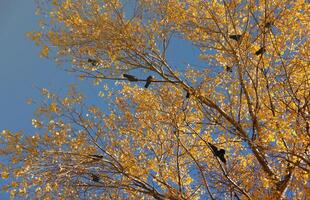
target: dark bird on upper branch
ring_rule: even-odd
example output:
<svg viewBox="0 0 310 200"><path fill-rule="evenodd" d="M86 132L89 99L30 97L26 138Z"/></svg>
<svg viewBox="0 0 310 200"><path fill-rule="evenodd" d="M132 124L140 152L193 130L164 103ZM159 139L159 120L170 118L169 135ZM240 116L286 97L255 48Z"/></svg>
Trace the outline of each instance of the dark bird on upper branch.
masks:
<svg viewBox="0 0 310 200"><path fill-rule="evenodd" d="M215 156L216 156L224 163L226 163L225 154L225 150L223 149L218 150L218 148L212 144L210 143L208 143L212 150Z"/></svg>
<svg viewBox="0 0 310 200"><path fill-rule="evenodd" d="M266 47L262 47L257 51L255 53L256 55L260 55L264 53L266 51L265 48Z"/></svg>
<svg viewBox="0 0 310 200"><path fill-rule="evenodd" d="M100 177L94 174L92 174L92 180L95 182L99 182L100 181Z"/></svg>
<svg viewBox="0 0 310 200"><path fill-rule="evenodd" d="M267 22L264 27L266 28L270 28L272 24L271 22Z"/></svg>
<svg viewBox="0 0 310 200"><path fill-rule="evenodd" d="M135 76L127 74L123 74L123 77L127 78L130 82L135 82L139 80L135 77Z"/></svg>
<svg viewBox="0 0 310 200"><path fill-rule="evenodd" d="M152 76L148 76L146 80L146 83L144 87L147 88L148 88L152 81L154 81L154 77Z"/></svg>
<svg viewBox="0 0 310 200"><path fill-rule="evenodd" d="M239 34L235 34L233 35L229 35L229 38L235 40L235 41L239 41L240 40L242 36Z"/></svg>
<svg viewBox="0 0 310 200"><path fill-rule="evenodd" d="M88 62L93 66L94 66L98 65L98 61L90 58L89 57Z"/></svg>
<svg viewBox="0 0 310 200"><path fill-rule="evenodd" d="M226 65L225 67L227 72L233 72L232 69L233 68Z"/></svg>
<svg viewBox="0 0 310 200"><path fill-rule="evenodd" d="M98 161L102 159L104 157L101 155L92 154L88 156L90 157L94 160Z"/></svg>

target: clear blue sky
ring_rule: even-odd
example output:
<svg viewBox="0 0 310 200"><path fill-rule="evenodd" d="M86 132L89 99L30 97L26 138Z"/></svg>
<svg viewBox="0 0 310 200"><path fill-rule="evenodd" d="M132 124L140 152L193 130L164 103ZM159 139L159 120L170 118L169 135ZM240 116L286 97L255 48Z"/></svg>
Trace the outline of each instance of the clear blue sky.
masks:
<svg viewBox="0 0 310 200"><path fill-rule="evenodd" d="M79 83L83 91L88 91L88 87L93 88L85 82L81 82L71 75L63 71L60 67L55 65L53 61L39 57L40 48L34 45L32 41L25 36L25 33L33 30L37 30L37 25L38 17L34 15L35 9L34 1L29 0L0 0L0 68L1 66L0 77L0 129L9 129L13 131L23 130L27 131L31 131L31 120L33 116L34 106L30 106L25 103L28 98L39 99L40 97L38 88L46 87L57 93L65 93L67 84L75 83Z"/></svg>
<svg viewBox="0 0 310 200"><path fill-rule="evenodd" d="M94 99L97 93L93 87L85 82L82 83L71 75L68 74L54 64L51 60L45 59L39 57L39 47L36 47L32 41L25 36L25 33L37 29L37 23L38 19L35 15L35 6L33 0L0 0L0 132L4 129L8 129L14 132L22 130L29 134L34 131L31 125L31 121L35 107L32 105L26 105L26 99L31 98L39 100L40 96L39 88L45 87L57 93L62 93L66 92L66 85L73 83L79 83L81 90L89 94L93 93ZM8 195L0 191L0 200L8 199ZM0 179L0 182L4 180Z"/></svg>
<svg viewBox="0 0 310 200"><path fill-rule="evenodd" d="M31 125L31 121L35 107L32 105L27 105L25 101L29 98L40 100L40 94L38 88L45 87L57 93L62 93L66 92L66 86L70 84L78 84L79 89L88 97L89 102L98 103L98 88L95 88L86 82L82 82L65 72L54 64L52 60L44 59L39 57L39 47L36 47L32 41L25 36L26 32L32 31L37 29L37 23L38 19L35 15L35 3L31 0L0 0L0 94L0 132L4 129L8 129L14 132L22 130L27 133L31 134L34 130ZM185 61L193 61L195 58L194 54L189 46L183 42L175 41L172 45L173 54L171 55L176 64L185 66ZM8 199L8 195L0 192L0 200Z"/></svg>

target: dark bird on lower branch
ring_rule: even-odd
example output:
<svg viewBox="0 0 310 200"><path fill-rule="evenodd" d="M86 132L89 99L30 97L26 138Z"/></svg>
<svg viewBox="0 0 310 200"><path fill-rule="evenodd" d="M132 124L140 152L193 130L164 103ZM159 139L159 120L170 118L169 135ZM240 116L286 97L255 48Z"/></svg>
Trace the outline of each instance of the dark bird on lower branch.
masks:
<svg viewBox="0 0 310 200"><path fill-rule="evenodd" d="M148 76L146 80L146 83L144 87L147 88L148 88L152 81L154 81L154 77L152 76Z"/></svg>
<svg viewBox="0 0 310 200"><path fill-rule="evenodd" d="M92 174L92 180L95 182L99 182L100 181L100 177L94 174Z"/></svg>
<svg viewBox="0 0 310 200"><path fill-rule="evenodd" d="M188 91L186 94L186 98L189 98L190 97L190 93Z"/></svg>
<svg viewBox="0 0 310 200"><path fill-rule="evenodd" d="M264 53L265 53L266 49L265 51L265 47L261 47L258 51L255 52L256 55L260 55Z"/></svg>
<svg viewBox="0 0 310 200"><path fill-rule="evenodd" d="M208 143L212 150L215 156L216 156L224 163L226 163L225 154L225 150L223 149L218 150L218 148L212 144L210 143Z"/></svg>
<svg viewBox="0 0 310 200"><path fill-rule="evenodd" d="M239 41L240 40L242 36L238 34L234 34L236 35L229 35L229 38L235 40L235 41Z"/></svg>
<svg viewBox="0 0 310 200"><path fill-rule="evenodd" d="M89 57L88 62L93 66L94 66L98 65L98 61L90 58Z"/></svg>
<svg viewBox="0 0 310 200"><path fill-rule="evenodd" d="M135 77L135 76L127 74L123 74L123 77L127 78L130 82L135 82L139 80Z"/></svg>

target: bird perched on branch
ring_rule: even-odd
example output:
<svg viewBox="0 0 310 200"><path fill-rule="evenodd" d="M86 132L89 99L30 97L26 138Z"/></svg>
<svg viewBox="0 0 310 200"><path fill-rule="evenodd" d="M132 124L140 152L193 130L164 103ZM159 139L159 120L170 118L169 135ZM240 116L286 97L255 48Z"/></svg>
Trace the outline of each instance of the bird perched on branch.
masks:
<svg viewBox="0 0 310 200"><path fill-rule="evenodd" d="M145 88L148 88L152 81L154 81L154 77L152 76L148 76L146 80Z"/></svg>
<svg viewBox="0 0 310 200"><path fill-rule="evenodd" d="M187 92L186 94L186 98L189 98L190 96L190 92Z"/></svg>
<svg viewBox="0 0 310 200"><path fill-rule="evenodd" d="M233 72L232 67L231 67L227 65L225 67L227 72Z"/></svg>
<svg viewBox="0 0 310 200"><path fill-rule="evenodd" d="M95 182L99 182L100 181L100 177L94 174L92 174L92 180Z"/></svg>
<svg viewBox="0 0 310 200"><path fill-rule="evenodd" d="M131 82L135 82L139 80L135 77L135 76L127 74L123 74L123 77L128 78L126 79L130 81Z"/></svg>
<svg viewBox="0 0 310 200"><path fill-rule="evenodd" d="M235 34L233 35L229 35L229 38L235 40L235 41L239 41L240 40L242 36L239 34Z"/></svg>
<svg viewBox="0 0 310 200"><path fill-rule="evenodd" d="M256 55L260 55L264 53L266 51L265 48L266 47L262 47L257 51L255 53Z"/></svg>
<svg viewBox="0 0 310 200"><path fill-rule="evenodd" d="M264 27L267 28L271 28L272 22L267 22Z"/></svg>
<svg viewBox="0 0 310 200"><path fill-rule="evenodd" d="M104 157L101 155L92 154L88 156L91 157L93 160L98 161L102 159Z"/></svg>
<svg viewBox="0 0 310 200"><path fill-rule="evenodd" d="M89 57L88 62L93 66L94 66L98 65L98 61L90 58Z"/></svg>
<svg viewBox="0 0 310 200"><path fill-rule="evenodd" d="M212 144L210 143L208 143L212 150L215 156L216 156L224 163L226 163L225 154L225 150L223 149L218 150L218 148Z"/></svg>

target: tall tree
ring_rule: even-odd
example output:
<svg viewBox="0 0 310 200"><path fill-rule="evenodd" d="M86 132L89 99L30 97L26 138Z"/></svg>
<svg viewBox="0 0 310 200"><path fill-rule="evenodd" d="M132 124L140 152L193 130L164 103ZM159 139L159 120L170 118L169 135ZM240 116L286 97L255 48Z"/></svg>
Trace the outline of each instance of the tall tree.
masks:
<svg viewBox="0 0 310 200"><path fill-rule="evenodd" d="M99 84L111 79L119 86L117 90L109 89L109 110L101 104L88 106L84 102L84 97L71 86L67 96L61 97L42 88L45 99L38 107L36 118L32 121L39 133L29 136L22 133L12 133L8 130L2 131L0 153L10 160L3 164L2 178L11 177L12 183L3 187L13 195L50 199L57 198L120 199L304 199L310 195L309 182L310 162L309 155L310 83L308 26L309 4L305 1L276 0L272 1L242 1L146 0L127 1L109 0L55 0L51 1L38 1L38 11L45 21L41 31L28 34L42 49L42 56L55 57L58 62L70 62L70 70ZM192 46L202 52L198 59L205 63L198 67L178 66L168 58L173 48L169 46L171 39L190 42ZM146 76L139 77L146 72L152 74L152 87L144 90L143 86L147 81ZM124 74L135 74L132 82Z"/></svg>

